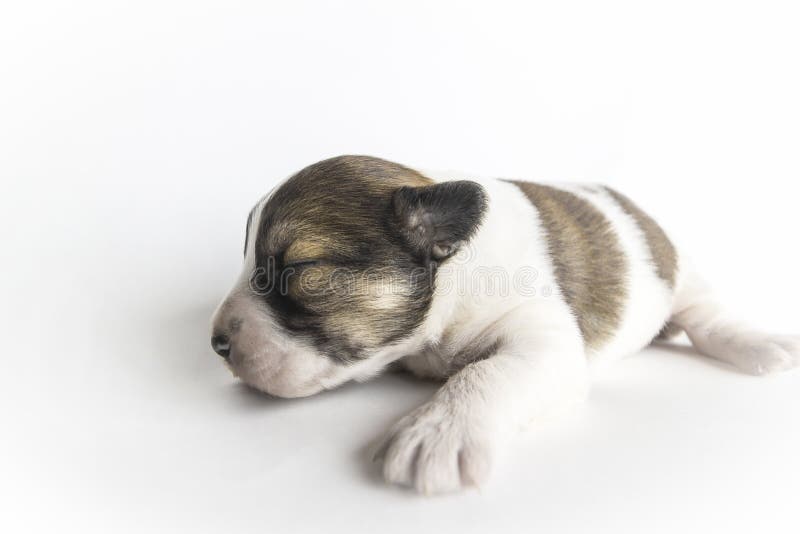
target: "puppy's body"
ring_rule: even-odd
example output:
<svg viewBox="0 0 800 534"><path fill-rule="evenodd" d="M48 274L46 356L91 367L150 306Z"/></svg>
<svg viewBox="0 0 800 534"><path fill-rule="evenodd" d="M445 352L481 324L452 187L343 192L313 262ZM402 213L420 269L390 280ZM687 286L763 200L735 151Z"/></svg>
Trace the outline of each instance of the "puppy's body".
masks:
<svg viewBox="0 0 800 534"><path fill-rule="evenodd" d="M601 186L566 184L541 184L471 177L487 191L489 202L483 223L462 257L455 257L448 267L441 270L437 282L446 288L457 287L457 291L442 290L438 294L425 325L428 350L403 361L411 370L424 375L445 377L453 372L453 362L464 363L458 356L472 347L490 345L503 334L494 331L502 325L501 316L523 305L529 307L531 316L525 330L542 330L544 325L563 324L564 328L577 327L587 359L595 361L621 357L639 350L651 342L670 318L679 273L677 253L666 259L653 250L639 221L624 210L616 198L619 194ZM580 247L582 238L603 245L576 255L565 248ZM669 278L659 277L659 262L671 263ZM577 281L569 273L577 273L596 276ZM543 221L541 209L549 209L551 221ZM559 242L555 232L574 241ZM449 177L426 174L444 182ZM594 263L592 270L583 268L588 263ZM660 238L671 248L665 235Z"/></svg>
<svg viewBox="0 0 800 534"><path fill-rule="evenodd" d="M396 361L418 375L447 379L433 399L395 424L378 450L386 479L427 492L449 491L484 481L495 450L513 431L545 411L574 402L587 394L589 365L634 353L650 343L668 324L673 331L685 330L699 351L756 374L793 367L800 361L800 342L795 338L766 335L734 323L720 310L707 289L657 224L623 195L603 186L538 184L497 179L454 179L453 175L421 172L373 158L347 156L321 162L301 171L256 206L249 221L244 273L215 316L214 345L238 376L259 389L282 396L303 396L353 380L366 380ZM283 291L254 289L253 274L273 262L272 279L288 279Z"/></svg>

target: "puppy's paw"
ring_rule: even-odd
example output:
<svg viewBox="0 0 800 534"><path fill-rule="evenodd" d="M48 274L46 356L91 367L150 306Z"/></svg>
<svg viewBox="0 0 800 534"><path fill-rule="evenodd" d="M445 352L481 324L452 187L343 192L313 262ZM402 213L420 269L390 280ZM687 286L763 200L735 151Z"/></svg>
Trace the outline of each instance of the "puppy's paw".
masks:
<svg viewBox="0 0 800 534"><path fill-rule="evenodd" d="M778 336L754 333L741 336L730 347L738 352L736 360L737 365L746 372L756 375L763 375L788 370L800 365L800 338L791 336Z"/></svg>
<svg viewBox="0 0 800 534"><path fill-rule="evenodd" d="M426 495L456 491L471 486L479 487L487 479L491 462L492 450L489 434L475 418L452 410L445 404L431 402L419 408L396 423L382 441L375 455L375 461L383 461L383 475L387 482L414 487L417 491Z"/></svg>

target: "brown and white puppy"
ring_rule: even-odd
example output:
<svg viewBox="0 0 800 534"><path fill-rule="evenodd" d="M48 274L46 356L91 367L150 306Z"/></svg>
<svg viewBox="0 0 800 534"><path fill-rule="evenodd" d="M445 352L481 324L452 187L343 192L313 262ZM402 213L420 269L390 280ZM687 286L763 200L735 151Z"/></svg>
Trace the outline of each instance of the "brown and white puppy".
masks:
<svg viewBox="0 0 800 534"><path fill-rule="evenodd" d="M366 380L396 361L418 375L447 380L431 400L401 420L388 432L377 454L388 481L412 486L427 494L480 484L486 477L495 450L513 431L543 412L583 398L588 390L588 364L634 353L658 336L685 330L698 351L756 374L792 368L800 362L800 339L760 333L730 320L657 224L623 195L605 186L547 185L500 179L456 180L448 176L436 176L373 157L343 156L316 163L296 173L258 203L248 217L242 274L213 317L212 345L238 377L255 388L282 397L307 396L352 380Z"/></svg>

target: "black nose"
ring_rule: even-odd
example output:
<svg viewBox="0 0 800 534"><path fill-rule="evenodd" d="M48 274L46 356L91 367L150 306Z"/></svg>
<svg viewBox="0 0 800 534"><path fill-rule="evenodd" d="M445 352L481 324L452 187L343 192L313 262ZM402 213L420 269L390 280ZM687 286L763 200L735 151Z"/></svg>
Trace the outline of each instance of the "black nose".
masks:
<svg viewBox="0 0 800 534"><path fill-rule="evenodd" d="M230 341L228 337L224 335L214 335L211 340L211 345L214 351L221 356L226 359L229 357L230 351Z"/></svg>

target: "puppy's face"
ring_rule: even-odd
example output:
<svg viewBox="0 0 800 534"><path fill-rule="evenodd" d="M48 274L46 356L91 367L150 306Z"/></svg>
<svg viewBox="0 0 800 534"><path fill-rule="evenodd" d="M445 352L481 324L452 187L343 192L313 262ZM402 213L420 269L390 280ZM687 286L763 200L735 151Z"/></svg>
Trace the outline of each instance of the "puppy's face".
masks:
<svg viewBox="0 0 800 534"><path fill-rule="evenodd" d="M411 336L424 319L432 298L436 268L458 249L458 244L469 238L478 225L485 206L484 190L472 182L449 182L437 185L413 170L377 158L344 156L313 164L293 176L254 208L247 222L244 269L233 289L220 305L213 319L212 347L225 358L233 372L251 386L274 395L288 397L306 396L376 371L388 362L376 362L373 357L383 349Z"/></svg>

